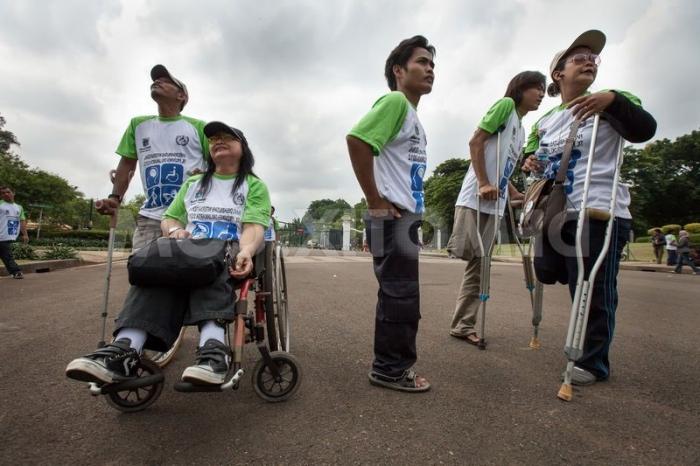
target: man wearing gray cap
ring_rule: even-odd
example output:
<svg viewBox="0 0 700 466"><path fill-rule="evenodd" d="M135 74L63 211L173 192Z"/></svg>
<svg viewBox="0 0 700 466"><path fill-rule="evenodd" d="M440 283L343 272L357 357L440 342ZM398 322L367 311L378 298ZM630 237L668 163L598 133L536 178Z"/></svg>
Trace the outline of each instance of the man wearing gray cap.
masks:
<svg viewBox="0 0 700 466"><path fill-rule="evenodd" d="M158 115L140 116L132 119L116 150L120 158L113 181L112 194L97 203L99 213L111 216L118 209L129 186L130 176L138 167L146 199L140 209L132 243L134 250L161 236L160 227L163 213L171 203L185 179L194 172L205 170L205 158L208 154L208 143L203 131L206 122L182 115L181 111L187 103L189 97L187 88L183 82L173 76L164 65L154 65L151 71L151 98L157 103Z"/></svg>

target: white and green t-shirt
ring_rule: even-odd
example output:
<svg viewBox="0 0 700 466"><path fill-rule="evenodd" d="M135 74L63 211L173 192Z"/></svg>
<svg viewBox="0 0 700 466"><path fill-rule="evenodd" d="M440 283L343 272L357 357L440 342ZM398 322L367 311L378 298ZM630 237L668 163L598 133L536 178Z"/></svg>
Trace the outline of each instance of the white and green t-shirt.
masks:
<svg viewBox="0 0 700 466"><path fill-rule="evenodd" d="M525 151L526 155L533 153L541 160L546 158L544 176L550 179L554 179L559 168L564 147L574 120L571 110L566 108L566 104L562 104L548 112L535 123L530 134ZM587 205L590 208L609 210L612 194L612 182L615 171L618 146L621 137L608 122L601 118L598 130ZM590 147L594 118L590 117L579 127L566 174L565 187L568 199L569 210L574 211L580 210ZM630 198L628 187L619 182L614 213L616 217L630 219L631 215L629 210ZM641 105L640 100L632 94L622 91L615 91L623 95L636 105Z"/></svg>
<svg viewBox="0 0 700 466"><path fill-rule="evenodd" d="M275 241L276 239L276 232L279 228L279 224L278 224L277 220L272 217L270 217L270 219L268 227L265 231L264 234L264 240L267 241Z"/></svg>
<svg viewBox="0 0 700 466"><path fill-rule="evenodd" d="M525 140L525 132L515 106L515 102L509 97L504 97L496 102L482 119L478 127L493 135L486 141L484 153L486 172L491 185L498 186L499 194L498 206L500 211L498 215L503 216L509 193L508 187L509 181L520 157ZM475 171L472 164L464 178L456 205L477 209L478 184ZM497 201L481 200L480 211L492 215L496 214ZM500 157L500 173L497 173L497 161ZM498 139L500 133L500 152L498 155Z"/></svg>
<svg viewBox="0 0 700 466"><path fill-rule="evenodd" d="M0 241L12 241L16 240L20 232L20 222L26 220L25 212L21 205L14 203L9 203L3 200L0 200Z"/></svg>
<svg viewBox="0 0 700 466"><path fill-rule="evenodd" d="M394 91L377 100L370 111L354 127L349 134L363 141L372 147L374 154L374 173L376 185L380 196L399 207L418 214L423 213L425 209L424 204L423 178L426 170L427 162L426 148L427 142L425 132L418 118L416 110L410 103L402 92Z"/></svg>
<svg viewBox="0 0 700 466"><path fill-rule="evenodd" d="M153 219L160 220L163 213L171 203L185 179L196 169L206 170L205 157L209 156L208 142L203 132L206 122L180 115L172 118L153 116L145 116L133 118L124 134L116 151L120 156L138 160L141 179L146 199L138 214Z"/></svg>
<svg viewBox="0 0 700 466"><path fill-rule="evenodd" d="M166 218L172 218L182 223L194 238L213 238L227 240L239 240L243 223L255 223L267 228L270 218L271 204L267 187L261 180L250 174L233 195L232 190L236 175L213 175L208 194L203 191L201 181L203 175L199 174L191 177L185 182L175 198L163 215Z"/></svg>

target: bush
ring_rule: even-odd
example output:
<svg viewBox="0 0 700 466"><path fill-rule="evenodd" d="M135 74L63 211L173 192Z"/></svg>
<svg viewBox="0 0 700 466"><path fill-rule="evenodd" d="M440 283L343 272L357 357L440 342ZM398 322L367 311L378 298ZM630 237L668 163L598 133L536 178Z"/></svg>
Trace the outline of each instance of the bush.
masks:
<svg viewBox="0 0 700 466"><path fill-rule="evenodd" d="M689 223L684 226L684 229L690 234L696 234L700 233L700 223Z"/></svg>
<svg viewBox="0 0 700 466"><path fill-rule="evenodd" d="M67 230L47 229L40 232L40 239L53 239L76 238L81 239L104 240L108 240L109 236L109 230Z"/></svg>
<svg viewBox="0 0 700 466"><path fill-rule="evenodd" d="M37 259L37 255L35 250L31 245L18 242L14 242L11 247L13 258L19 260L33 260Z"/></svg>
<svg viewBox="0 0 700 466"><path fill-rule="evenodd" d="M700 234L691 234L693 233L689 234L689 240L690 244L695 245L700 245ZM650 243L651 241L651 236L643 236L635 239L635 243Z"/></svg>
<svg viewBox="0 0 700 466"><path fill-rule="evenodd" d="M647 234L649 237L653 236L654 233L655 232L653 231L660 227L653 227L647 230Z"/></svg>
<svg viewBox="0 0 700 466"><path fill-rule="evenodd" d="M76 251L72 248L68 246L59 243L51 246L43 253L42 258L47 260L64 259L74 259L78 257Z"/></svg>
<svg viewBox="0 0 700 466"><path fill-rule="evenodd" d="M665 225L661 227L663 234L667 234L672 233L676 235L678 235L678 234L681 229L681 225L675 224L668 224L670 225Z"/></svg>

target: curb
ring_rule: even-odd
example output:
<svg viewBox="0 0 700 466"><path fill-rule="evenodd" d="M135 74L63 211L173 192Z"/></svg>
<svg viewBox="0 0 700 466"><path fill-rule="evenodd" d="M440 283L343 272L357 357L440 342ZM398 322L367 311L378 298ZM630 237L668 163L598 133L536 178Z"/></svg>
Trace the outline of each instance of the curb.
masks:
<svg viewBox="0 0 700 466"><path fill-rule="evenodd" d="M66 259L64 260L54 260L40 261L19 265L20 269L23 274L32 273L43 273L63 269L81 266L88 263L81 259ZM9 276L8 271L3 267L0 271L0 276Z"/></svg>

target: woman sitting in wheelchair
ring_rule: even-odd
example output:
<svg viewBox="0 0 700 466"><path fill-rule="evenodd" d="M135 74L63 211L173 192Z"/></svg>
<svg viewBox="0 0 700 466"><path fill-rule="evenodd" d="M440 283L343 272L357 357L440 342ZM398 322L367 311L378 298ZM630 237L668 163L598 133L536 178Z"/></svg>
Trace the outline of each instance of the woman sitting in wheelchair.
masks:
<svg viewBox="0 0 700 466"><path fill-rule="evenodd" d="M203 128L209 142L211 158L206 173L193 176L185 182L165 213L162 223L163 236L176 239L201 238L237 241L240 249L234 263L215 274L212 283L194 288L179 286L130 286L122 311L116 319L113 342L90 354L71 361L66 368L67 377L82 381L105 383L117 382L132 376L143 348L166 352L175 341L183 325L199 325L200 335L195 364L185 369L182 375L183 381L201 384L222 384L229 368L231 352L225 341L225 323L234 320L234 302L233 279L243 279L253 270L253 257L263 245L263 233L269 222L271 205L266 185L253 173L254 157L242 132L219 122L211 122Z"/></svg>

